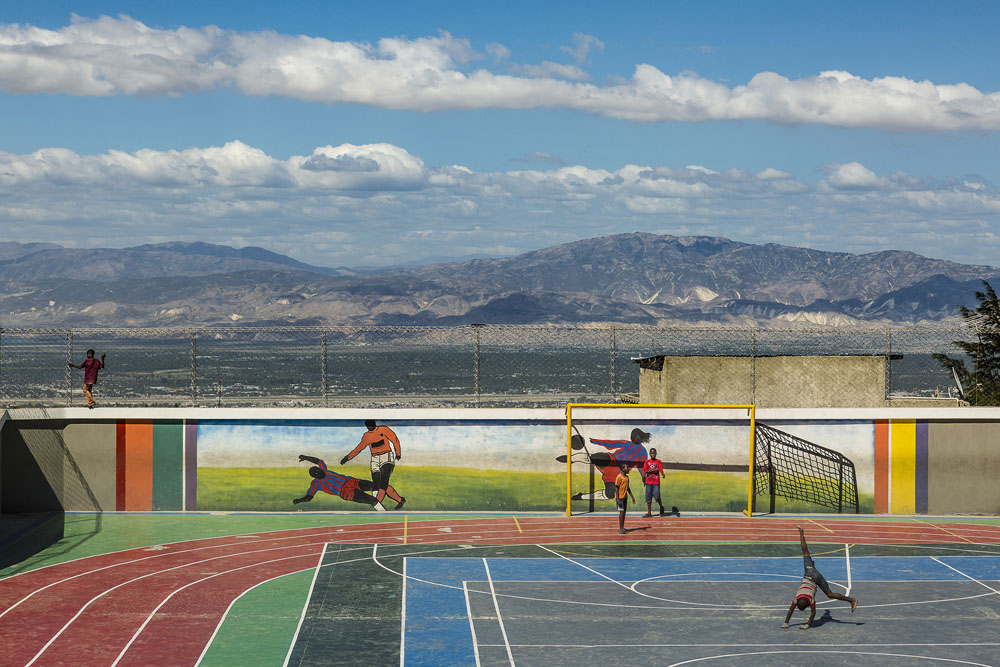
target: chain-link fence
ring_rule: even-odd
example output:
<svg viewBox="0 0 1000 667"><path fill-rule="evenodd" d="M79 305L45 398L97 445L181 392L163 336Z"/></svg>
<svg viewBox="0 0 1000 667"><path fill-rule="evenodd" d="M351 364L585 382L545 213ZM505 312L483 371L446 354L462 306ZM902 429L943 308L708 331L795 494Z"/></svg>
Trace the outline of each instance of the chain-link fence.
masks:
<svg viewBox="0 0 1000 667"><path fill-rule="evenodd" d="M6 406L83 406L83 372L68 365L81 363L88 349L107 354L106 367L100 374L95 396L101 405L180 406L328 406L333 407L556 406L571 402L619 402L637 395L639 369L633 358L660 355L736 356L754 358L779 355L886 355L886 394L924 396L955 393L956 379L931 356L936 353L963 358L953 341L976 342L976 335L963 327L802 328L475 325L456 327L220 327L189 329L0 329L0 398ZM744 387L748 378L733 378Z"/></svg>

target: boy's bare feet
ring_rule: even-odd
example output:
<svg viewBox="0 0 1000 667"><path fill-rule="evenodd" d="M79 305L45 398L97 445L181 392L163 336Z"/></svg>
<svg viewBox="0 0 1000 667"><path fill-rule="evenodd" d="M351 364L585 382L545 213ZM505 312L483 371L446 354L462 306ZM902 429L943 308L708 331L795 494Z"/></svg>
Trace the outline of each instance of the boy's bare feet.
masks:
<svg viewBox="0 0 1000 667"><path fill-rule="evenodd" d="M851 612L853 613L855 610L858 604L858 600L856 598L851 600Z"/></svg>

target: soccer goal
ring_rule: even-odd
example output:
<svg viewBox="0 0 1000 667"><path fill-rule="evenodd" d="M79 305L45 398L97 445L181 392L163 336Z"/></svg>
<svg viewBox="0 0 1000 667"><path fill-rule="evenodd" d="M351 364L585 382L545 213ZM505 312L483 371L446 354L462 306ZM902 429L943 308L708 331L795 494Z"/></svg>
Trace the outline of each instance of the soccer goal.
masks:
<svg viewBox="0 0 1000 667"><path fill-rule="evenodd" d="M757 510L759 495L767 496L769 512L775 512L776 497L818 505L842 513L846 509L857 513L859 504L855 465L841 453L757 421L755 405L664 405L575 403L566 406L566 453L557 459L566 463L566 513L614 510L613 483L622 463L631 471L639 469L655 448L668 476L664 485L665 504L674 496L686 499L675 504L695 503L694 510L740 511L751 517Z"/></svg>
<svg viewBox="0 0 1000 667"><path fill-rule="evenodd" d="M853 508L853 513L859 513L859 500L855 465L851 460L839 452L816 444L764 424L758 422L755 427L754 460L750 512L756 511L754 502L759 495L766 494L769 498L769 512L774 513L776 497L804 501L832 509L842 514L845 508Z"/></svg>

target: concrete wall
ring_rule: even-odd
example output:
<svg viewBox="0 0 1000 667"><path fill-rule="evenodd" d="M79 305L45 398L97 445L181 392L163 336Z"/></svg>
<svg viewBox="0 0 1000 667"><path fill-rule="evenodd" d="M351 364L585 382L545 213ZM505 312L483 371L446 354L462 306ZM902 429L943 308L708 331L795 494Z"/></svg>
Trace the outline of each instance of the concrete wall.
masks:
<svg viewBox="0 0 1000 667"><path fill-rule="evenodd" d="M639 402L646 404L730 404L753 403L760 408L795 408L802 407L845 408L849 407L872 408L885 406L885 357L839 356L822 356L726 357L664 356L662 370L640 369Z"/></svg>
<svg viewBox="0 0 1000 667"><path fill-rule="evenodd" d="M304 495L311 481L299 453L325 459L330 468L363 481L370 479L367 450L344 466L339 462L359 441L367 418L392 426L400 440L403 453L391 481L407 499L406 509L433 511L564 510L566 482L566 424L562 409L315 410L171 409L112 409L96 411L69 409L11 411L0 433L0 509L5 513L66 511L368 511L366 506L321 494L308 504L292 505L292 499ZM885 514L1000 514L1000 408L766 409L757 410L757 420L843 454L855 463L863 511ZM574 423L596 452L613 451L614 442L628 440L632 427L647 431L662 460L671 464L665 489L672 503L693 511L733 511L745 504L745 474L737 471L749 454L748 421L706 412L619 408L575 413ZM574 492L587 491L588 463L574 464ZM612 505L598 502L596 509L612 511ZM830 511L804 506L795 511ZM604 487L598 474L595 492Z"/></svg>

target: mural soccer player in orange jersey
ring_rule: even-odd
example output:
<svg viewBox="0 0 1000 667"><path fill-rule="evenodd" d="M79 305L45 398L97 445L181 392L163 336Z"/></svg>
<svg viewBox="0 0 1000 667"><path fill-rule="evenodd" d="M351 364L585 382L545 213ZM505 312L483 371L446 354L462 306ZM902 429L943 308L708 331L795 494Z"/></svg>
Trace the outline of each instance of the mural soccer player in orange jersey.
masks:
<svg viewBox="0 0 1000 667"><path fill-rule="evenodd" d="M401 458L401 451L398 437L388 426L377 426L375 420L365 420L366 431L360 442L351 452L341 459L340 465L344 465L367 447L371 452L371 471L372 483L377 491L376 500L381 503L386 495L397 502L395 509L401 509L406 500L388 483L395 466L395 461Z"/></svg>

